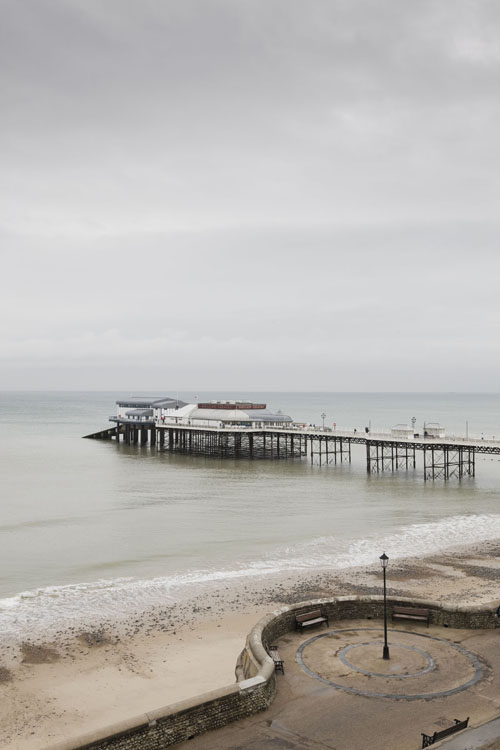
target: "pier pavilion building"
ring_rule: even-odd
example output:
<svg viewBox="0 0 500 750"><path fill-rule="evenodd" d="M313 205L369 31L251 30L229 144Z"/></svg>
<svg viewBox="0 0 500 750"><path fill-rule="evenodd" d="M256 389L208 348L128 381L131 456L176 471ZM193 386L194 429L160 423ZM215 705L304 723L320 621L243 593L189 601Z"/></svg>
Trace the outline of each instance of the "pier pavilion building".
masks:
<svg viewBox="0 0 500 750"><path fill-rule="evenodd" d="M279 412L274 413L267 408L267 404L259 404L243 401L212 401L198 404L186 404L178 408L170 406L154 406L154 417L157 424L162 425L177 424L198 427L224 428L229 427L244 427L256 429L266 427L285 427L292 424L292 418Z"/></svg>

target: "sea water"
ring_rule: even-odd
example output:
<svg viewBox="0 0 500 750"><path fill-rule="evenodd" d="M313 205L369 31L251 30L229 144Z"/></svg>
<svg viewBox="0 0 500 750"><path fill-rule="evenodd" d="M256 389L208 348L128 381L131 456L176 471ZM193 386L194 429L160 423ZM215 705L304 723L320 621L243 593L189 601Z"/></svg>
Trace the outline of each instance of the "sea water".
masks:
<svg viewBox="0 0 500 750"><path fill-rule="evenodd" d="M279 461L232 460L171 454L146 446L131 446L113 441L82 440L82 436L109 426L108 416L116 412L115 400L131 393L5 392L0 394L2 489L0 516L0 629L6 639L28 631L50 633L54 628L104 617L122 617L128 612L163 603L202 584L251 577L261 579L280 571L331 569L370 564L385 550L392 559L409 555L420 556L452 546L500 537L500 457L477 455L475 479L423 482L422 457L417 451L417 470L367 475L364 448L353 446L352 463L334 466L311 466L309 460ZM323 425L349 428L388 429L415 417L417 431L430 422L440 422L450 434L500 436L500 394L377 394L244 392L198 394L200 399L240 398L263 402L303 423ZM152 395L170 395L191 402L196 394L165 392Z"/></svg>

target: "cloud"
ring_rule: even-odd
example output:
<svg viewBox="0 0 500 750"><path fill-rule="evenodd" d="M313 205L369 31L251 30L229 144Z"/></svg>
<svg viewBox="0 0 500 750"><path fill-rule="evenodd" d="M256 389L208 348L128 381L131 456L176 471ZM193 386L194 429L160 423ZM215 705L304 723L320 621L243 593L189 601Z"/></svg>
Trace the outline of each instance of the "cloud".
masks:
<svg viewBox="0 0 500 750"><path fill-rule="evenodd" d="M474 390L478 368L463 366L464 352L471 351L495 385L499 367L492 348L499 316L496 298L499 180L498 38L500 9L488 0L405 4L395 0L312 2L306 7L299 1L160 0L71 0L5 0L0 43L0 80L6 105L1 127L3 148L0 181L2 278L1 356L7 372L3 387L29 383L29 367L34 380L63 387L66 368L80 368L82 387L101 378L111 383L124 365L149 378L151 357L175 371L180 382L201 371L217 386L217 378L273 380L274 385L326 387L334 371L341 386L349 388L355 376L362 387L398 386L405 379L428 383L462 382ZM422 364L422 357L434 358L432 370Z"/></svg>

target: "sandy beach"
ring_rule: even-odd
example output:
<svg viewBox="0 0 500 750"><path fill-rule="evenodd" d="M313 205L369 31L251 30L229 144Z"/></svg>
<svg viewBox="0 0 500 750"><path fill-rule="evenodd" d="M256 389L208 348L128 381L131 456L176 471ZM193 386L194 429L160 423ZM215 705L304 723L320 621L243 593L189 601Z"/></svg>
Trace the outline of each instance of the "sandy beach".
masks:
<svg viewBox="0 0 500 750"><path fill-rule="evenodd" d="M20 750L38 750L145 711L163 706L233 682L236 659L253 624L274 607L311 598L345 594L379 594L381 589L379 565L369 567L327 571L296 572L226 583L196 591L194 596L167 608L138 613L124 624L107 622L86 631L78 628L62 632L49 642L29 641L4 646L0 653L0 746ZM499 540L468 547L452 548L425 558L410 558L391 561L388 573L388 595L412 595L449 603L472 604L489 603L495 608L500 598L500 544Z"/></svg>

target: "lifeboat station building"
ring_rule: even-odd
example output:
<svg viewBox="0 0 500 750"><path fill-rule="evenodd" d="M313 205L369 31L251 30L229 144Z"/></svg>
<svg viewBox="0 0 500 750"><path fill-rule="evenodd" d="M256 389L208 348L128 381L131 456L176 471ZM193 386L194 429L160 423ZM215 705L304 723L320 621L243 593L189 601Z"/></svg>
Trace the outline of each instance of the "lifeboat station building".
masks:
<svg viewBox="0 0 500 750"><path fill-rule="evenodd" d="M132 397L127 399L117 401L117 414L110 417L110 421L122 424L131 424L136 425L140 422L143 427L146 422L148 426L155 426L155 415L162 411L169 410L175 410L187 406L185 402L169 397Z"/></svg>

